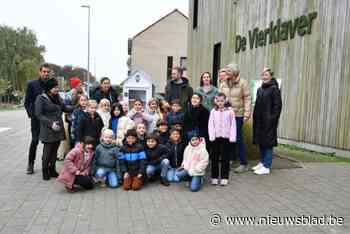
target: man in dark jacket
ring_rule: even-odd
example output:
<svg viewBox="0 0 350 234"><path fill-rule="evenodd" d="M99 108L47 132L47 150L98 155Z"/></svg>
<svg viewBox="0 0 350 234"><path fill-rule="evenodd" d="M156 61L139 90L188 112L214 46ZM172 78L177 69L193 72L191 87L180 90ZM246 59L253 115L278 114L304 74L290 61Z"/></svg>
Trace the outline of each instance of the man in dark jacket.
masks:
<svg viewBox="0 0 350 234"><path fill-rule="evenodd" d="M118 94L111 86L111 82L109 78L107 77L103 77L100 82L100 86L96 88L95 92L93 96L93 99L97 101L98 104L104 97L110 101L111 105L117 102L118 102Z"/></svg>
<svg viewBox="0 0 350 234"><path fill-rule="evenodd" d="M34 174L34 164L36 156L37 147L39 142L40 122L35 115L35 101L37 97L43 93L44 87L45 82L48 80L50 71L49 64L45 63L40 66L39 72L40 76L38 79L29 81L27 84L25 100L24 105L28 116L31 120L31 130L32 138L29 150L27 174Z"/></svg>
<svg viewBox="0 0 350 234"><path fill-rule="evenodd" d="M183 72L182 68L178 67L174 67L172 71L171 79L167 84L165 88L165 91L166 99L169 103L175 99L179 99L181 104L182 110L183 111L185 111L187 107L187 104L191 97L193 93L193 90L189 83L188 79L183 77L182 76Z"/></svg>

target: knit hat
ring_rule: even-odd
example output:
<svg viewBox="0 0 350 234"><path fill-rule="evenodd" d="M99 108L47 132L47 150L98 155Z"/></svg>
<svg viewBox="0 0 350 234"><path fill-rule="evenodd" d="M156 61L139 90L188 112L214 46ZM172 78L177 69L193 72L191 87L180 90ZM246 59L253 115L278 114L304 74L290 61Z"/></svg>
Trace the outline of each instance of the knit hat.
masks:
<svg viewBox="0 0 350 234"><path fill-rule="evenodd" d="M195 130L191 130L193 131L189 131L187 134L189 140L193 138L200 138L200 136L198 132Z"/></svg>
<svg viewBox="0 0 350 234"><path fill-rule="evenodd" d="M45 82L44 88L45 92L48 92L53 88L57 86L58 86L58 81L54 78L50 79Z"/></svg>
<svg viewBox="0 0 350 234"><path fill-rule="evenodd" d="M70 87L72 88L76 88L79 84L80 86L81 80L78 78L80 77L74 77L70 78Z"/></svg>

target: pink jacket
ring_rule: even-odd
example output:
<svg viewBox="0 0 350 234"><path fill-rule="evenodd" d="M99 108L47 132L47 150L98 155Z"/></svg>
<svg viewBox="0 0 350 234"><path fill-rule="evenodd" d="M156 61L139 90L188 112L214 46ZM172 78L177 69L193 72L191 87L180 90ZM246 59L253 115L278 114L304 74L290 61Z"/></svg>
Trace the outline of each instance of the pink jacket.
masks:
<svg viewBox="0 0 350 234"><path fill-rule="evenodd" d="M62 183L69 188L72 188L75 178L75 174L78 170L84 175L88 175L90 174L91 162L93 158L93 153L90 154L87 161L84 160L84 152L82 148L82 145L78 144L77 144L74 149L71 150L66 157L64 162L63 167L58 178L57 177L57 181Z"/></svg>
<svg viewBox="0 0 350 234"><path fill-rule="evenodd" d="M214 109L212 109L210 114L208 126L209 138L210 141L214 141L215 139L220 137L224 138L228 138L230 142L235 142L236 140L236 123L234 111L230 108L226 108L222 111Z"/></svg>

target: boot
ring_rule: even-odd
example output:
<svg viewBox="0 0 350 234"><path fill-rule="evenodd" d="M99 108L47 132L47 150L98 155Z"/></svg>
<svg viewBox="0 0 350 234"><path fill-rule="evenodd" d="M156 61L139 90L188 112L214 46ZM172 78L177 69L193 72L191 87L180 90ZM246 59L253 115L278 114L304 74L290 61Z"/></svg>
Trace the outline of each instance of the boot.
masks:
<svg viewBox="0 0 350 234"><path fill-rule="evenodd" d="M44 169L42 170L43 180L50 180L50 174L48 169Z"/></svg>
<svg viewBox="0 0 350 234"><path fill-rule="evenodd" d="M34 174L34 163L28 163L26 174L27 172L28 176L30 174Z"/></svg>
<svg viewBox="0 0 350 234"><path fill-rule="evenodd" d="M165 186L169 186L170 184L168 180L166 179L168 178L161 178L160 181L161 184Z"/></svg>
<svg viewBox="0 0 350 234"><path fill-rule="evenodd" d="M57 178L59 175L56 170L55 167L50 167L49 170L49 176L55 178Z"/></svg>

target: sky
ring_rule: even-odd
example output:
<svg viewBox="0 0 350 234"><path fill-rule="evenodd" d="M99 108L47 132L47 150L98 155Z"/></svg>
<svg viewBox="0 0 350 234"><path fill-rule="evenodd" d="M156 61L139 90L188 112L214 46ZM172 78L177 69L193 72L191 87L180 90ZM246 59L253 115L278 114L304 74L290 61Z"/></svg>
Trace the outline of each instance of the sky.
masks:
<svg viewBox="0 0 350 234"><path fill-rule="evenodd" d="M99 78L105 76L110 77L113 84L118 84L126 78L127 74L127 40L132 37L145 28L176 8L188 16L188 0L70 0L0 0L0 24L17 28L25 26L34 31L38 39L39 44L46 46L46 51L44 57L47 62L54 63L60 65L71 65L87 68L87 28L88 10L80 7L87 4L91 6L91 34L90 71Z"/></svg>

